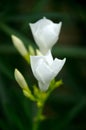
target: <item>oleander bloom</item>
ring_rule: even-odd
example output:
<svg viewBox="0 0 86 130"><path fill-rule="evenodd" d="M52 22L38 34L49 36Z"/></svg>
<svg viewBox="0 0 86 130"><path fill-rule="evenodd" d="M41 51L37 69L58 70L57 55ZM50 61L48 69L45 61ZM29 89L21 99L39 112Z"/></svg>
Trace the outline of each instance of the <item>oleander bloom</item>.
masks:
<svg viewBox="0 0 86 130"><path fill-rule="evenodd" d="M30 56L31 65L32 71L35 77L38 81L39 87L41 91L45 91L48 90L49 85L51 81L52 80L53 80L60 71L62 68L66 60L66 58L65 58L62 60L61 60L57 58L56 57L53 61L53 58L50 50L49 50L46 55L42 56L44 55L38 56Z"/></svg>
<svg viewBox="0 0 86 130"><path fill-rule="evenodd" d="M57 41L59 37L59 35L61 28L62 22L58 23L59 24L55 23L54 23L50 20L44 17L43 19L39 20L35 23L32 24L32 23L29 24L33 35L35 41L39 48L42 53L42 54L46 54L52 47Z"/></svg>

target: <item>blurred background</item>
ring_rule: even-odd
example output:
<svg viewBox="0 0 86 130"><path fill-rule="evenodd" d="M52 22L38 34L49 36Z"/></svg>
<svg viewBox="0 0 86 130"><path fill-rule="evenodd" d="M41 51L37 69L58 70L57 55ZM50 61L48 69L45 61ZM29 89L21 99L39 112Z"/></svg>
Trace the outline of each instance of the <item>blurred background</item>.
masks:
<svg viewBox="0 0 86 130"><path fill-rule="evenodd" d="M46 129L47 130L86 130L86 38L85 40L86 34L86 6L84 0L69 0L71 1L65 0L64 1L58 0L2 0L0 2L0 130L31 130L32 123L32 119L35 112L35 108L33 103L24 96L21 90L16 82L14 78L14 69L17 68L20 70L26 79L31 89L33 84L37 84L37 82L33 76L30 66L26 62L20 55L13 45L11 39L11 34L14 34L23 40L25 46L32 45L35 49L37 47L32 36L30 28L27 23L33 23L40 19L44 16L50 19L54 22L58 23L58 22L62 21L62 27L58 43L56 43L52 50L53 56L63 59L66 56L67 60L62 70L56 78L57 80L62 79L64 83L61 87L57 88L51 95L45 105L44 112L48 119L42 122L39 129L42 130Z"/></svg>

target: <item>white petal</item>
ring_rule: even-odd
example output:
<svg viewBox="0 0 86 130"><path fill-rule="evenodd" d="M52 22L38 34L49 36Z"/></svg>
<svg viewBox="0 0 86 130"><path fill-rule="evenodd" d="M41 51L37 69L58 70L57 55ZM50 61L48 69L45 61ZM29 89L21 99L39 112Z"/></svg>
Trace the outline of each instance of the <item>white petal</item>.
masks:
<svg viewBox="0 0 86 130"><path fill-rule="evenodd" d="M52 23L53 23L53 22L45 17L43 17L43 18L34 23L31 23L29 24L33 33L35 33L37 31L37 27L39 30L41 26L41 29L43 27Z"/></svg>
<svg viewBox="0 0 86 130"><path fill-rule="evenodd" d="M59 37L60 29L61 31L62 22L57 23L59 24L54 24L54 29L55 33L57 33Z"/></svg>
<svg viewBox="0 0 86 130"><path fill-rule="evenodd" d="M53 63L53 59L50 49L47 54L44 56L43 55L37 56L30 56L31 66L33 73L35 69L36 70L37 65L38 67L39 62L41 59L45 61L43 62L47 62L45 63L51 65Z"/></svg>
<svg viewBox="0 0 86 130"><path fill-rule="evenodd" d="M30 56L31 63L31 67L34 75L35 77L38 81L39 83L40 81L40 86L39 86L41 90L42 86L44 86L43 90L44 89L45 91L45 88L48 89L50 81L52 80L53 72L51 68L50 67L51 63L52 65L53 60L52 56L50 51L49 51L46 56Z"/></svg>
<svg viewBox="0 0 86 130"><path fill-rule="evenodd" d="M50 67L42 60L40 60L35 72L36 72L36 77L37 75L36 79L37 77L38 81L44 82L42 83L46 84L46 82L50 82L52 78L52 71Z"/></svg>
<svg viewBox="0 0 86 130"><path fill-rule="evenodd" d="M65 57L63 60L61 60L57 58L55 58L55 59L51 67L51 68L53 71L53 77L55 77L60 71L65 63L66 59Z"/></svg>
<svg viewBox="0 0 86 130"><path fill-rule="evenodd" d="M47 19L48 18L44 17L43 18L39 20L35 23L31 23L29 24L32 32L34 36L34 32L35 34L39 29L40 31L40 27L42 30L43 27L50 24L51 22L52 24L52 21Z"/></svg>
<svg viewBox="0 0 86 130"><path fill-rule="evenodd" d="M32 70L35 77L36 79L36 76L35 71L39 62L40 58L40 56L30 56L30 61Z"/></svg>

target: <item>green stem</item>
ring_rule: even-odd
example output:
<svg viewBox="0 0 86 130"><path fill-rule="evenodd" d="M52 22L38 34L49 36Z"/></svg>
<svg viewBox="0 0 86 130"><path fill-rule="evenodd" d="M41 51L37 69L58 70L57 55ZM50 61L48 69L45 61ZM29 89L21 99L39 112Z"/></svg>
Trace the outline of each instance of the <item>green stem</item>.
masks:
<svg viewBox="0 0 86 130"><path fill-rule="evenodd" d="M40 123L42 115L44 104L44 102L41 107L38 107L37 115L36 116L33 123L33 129L31 130L38 130Z"/></svg>
<svg viewBox="0 0 86 130"><path fill-rule="evenodd" d="M42 111L43 113L43 109L46 101L54 89L60 86L61 84L62 86L62 80L61 80L57 82L54 81L51 83L50 90L49 90L46 92L41 92L37 90L35 90L37 95L39 95L38 98L37 103L36 101L37 105L37 111L34 121L33 119L33 123L32 130L38 130L39 128L40 122L46 118L44 117ZM36 87L36 89L37 89L37 88Z"/></svg>

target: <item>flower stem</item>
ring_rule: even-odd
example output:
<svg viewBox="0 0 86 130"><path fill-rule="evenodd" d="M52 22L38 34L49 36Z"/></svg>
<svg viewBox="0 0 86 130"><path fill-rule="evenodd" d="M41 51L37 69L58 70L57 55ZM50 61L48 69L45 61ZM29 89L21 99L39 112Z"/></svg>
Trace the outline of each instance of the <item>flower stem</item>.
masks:
<svg viewBox="0 0 86 130"><path fill-rule="evenodd" d="M32 125L33 129L31 130L38 130L40 123L42 119L42 115L44 104L40 107L38 107L37 115L36 116L33 123L33 127Z"/></svg>
<svg viewBox="0 0 86 130"><path fill-rule="evenodd" d="M36 93L35 91L36 96L38 96L38 99L36 103L37 107L37 110L36 115L33 121L33 123L32 130L39 130L39 126L41 121L45 119L45 116L43 114L43 109L46 101L54 89L60 86L61 84L62 86L62 80L60 80L57 82L53 81L51 84L50 88L51 89L46 92L41 92L36 89L38 88L35 88Z"/></svg>

